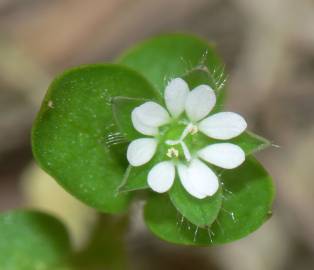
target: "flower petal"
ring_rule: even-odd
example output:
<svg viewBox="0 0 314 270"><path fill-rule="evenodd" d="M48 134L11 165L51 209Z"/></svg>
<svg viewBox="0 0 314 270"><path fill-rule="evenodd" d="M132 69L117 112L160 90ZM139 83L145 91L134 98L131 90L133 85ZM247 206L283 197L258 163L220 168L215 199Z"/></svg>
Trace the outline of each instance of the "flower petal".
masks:
<svg viewBox="0 0 314 270"><path fill-rule="evenodd" d="M219 187L218 179L214 172L205 164L198 159L194 159L188 167L184 165L180 164L178 166L178 170L181 182L185 189L193 196L197 198L202 199L207 196L211 196L215 194Z"/></svg>
<svg viewBox="0 0 314 270"><path fill-rule="evenodd" d="M237 167L243 163L245 159L245 154L243 150L237 145L230 143L215 143L217 144L212 144L202 149L198 152L199 157L206 161L222 168L228 169L232 169Z"/></svg>
<svg viewBox="0 0 314 270"><path fill-rule="evenodd" d="M166 88L164 93L166 106L172 116L175 117L179 116L184 110L185 106L186 98L189 92L189 88L188 85L183 79L179 78L175 78L169 82Z"/></svg>
<svg viewBox="0 0 314 270"><path fill-rule="evenodd" d="M230 139L235 137L241 134L246 128L247 124L243 117L236 113L230 112L221 112L210 116L200 122L199 127L200 131L212 138L219 139Z"/></svg>
<svg viewBox="0 0 314 270"><path fill-rule="evenodd" d="M200 120L207 116L212 109L215 105L216 101L216 97L214 92L212 88L211 88L207 85L199 85L199 86L195 88L190 92L189 93L186 100L185 109L187 115L191 121L195 122Z"/></svg>
<svg viewBox="0 0 314 270"><path fill-rule="evenodd" d="M162 106L157 103L150 101L149 101L137 107L133 110L136 116L140 122L147 126L156 127L158 127L167 123L170 121L170 117L167 111Z"/></svg>
<svg viewBox="0 0 314 270"><path fill-rule="evenodd" d="M215 194L219 187L219 182L217 177L215 173L205 164L199 160L198 159L194 159L191 163L189 167L189 173L190 177L193 181L195 187L200 193L201 191L204 193L208 196L213 196L211 195Z"/></svg>
<svg viewBox="0 0 314 270"><path fill-rule="evenodd" d="M171 187L174 181L175 177L175 168L173 162L169 161L164 161L155 165L149 172L147 181L152 190L159 193L163 193L169 190Z"/></svg>
<svg viewBox="0 0 314 270"><path fill-rule="evenodd" d="M140 166L146 163L151 160L155 153L157 148L157 140L152 138L142 138L132 141L129 145L127 151L127 159L132 166Z"/></svg>
<svg viewBox="0 0 314 270"><path fill-rule="evenodd" d="M206 194L198 191L194 186L193 183L193 179L192 181L189 177L188 168L186 165L182 164L178 164L178 172L180 179L181 182L183 186L188 193L194 197L199 198L197 199L202 199L206 197Z"/></svg>
<svg viewBox="0 0 314 270"><path fill-rule="evenodd" d="M133 110L131 114L131 118L133 125L134 128L139 132L144 135L149 135L153 136L158 134L158 128L156 127L149 126L142 123L139 119L135 110Z"/></svg>

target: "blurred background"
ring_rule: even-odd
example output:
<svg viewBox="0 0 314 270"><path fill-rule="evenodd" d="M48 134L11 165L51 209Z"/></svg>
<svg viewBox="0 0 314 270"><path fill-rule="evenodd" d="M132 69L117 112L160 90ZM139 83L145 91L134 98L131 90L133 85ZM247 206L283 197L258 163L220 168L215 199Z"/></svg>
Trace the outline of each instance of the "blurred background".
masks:
<svg viewBox="0 0 314 270"><path fill-rule="evenodd" d="M314 1L308 0L151 0L0 0L0 211L18 207L34 206L51 212L62 218L69 228L77 250L82 249L96 225L97 216L95 212L76 201L59 188L52 179L40 170L33 162L30 145L30 127L51 79L65 69L82 64L110 61L126 48L138 41L155 34L178 31L198 34L215 43L226 64L229 75L228 88L228 107L244 115L253 131L271 140L274 146L257 155L276 181L277 195L273 217L261 228L249 237L228 245L200 249L180 247L163 243L150 234L143 225L140 212L134 210L131 227L126 237L121 240L126 246L127 262L121 269L188 269L283 270L296 269L301 270L314 269L314 165Z"/></svg>

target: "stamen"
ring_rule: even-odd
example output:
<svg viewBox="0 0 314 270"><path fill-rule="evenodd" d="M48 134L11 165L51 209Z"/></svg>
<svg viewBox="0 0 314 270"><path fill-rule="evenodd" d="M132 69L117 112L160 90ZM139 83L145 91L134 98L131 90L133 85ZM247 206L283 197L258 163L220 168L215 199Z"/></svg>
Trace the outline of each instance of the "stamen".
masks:
<svg viewBox="0 0 314 270"><path fill-rule="evenodd" d="M195 125L193 125L190 129L190 134L193 135L197 133L198 131L198 127Z"/></svg>
<svg viewBox="0 0 314 270"><path fill-rule="evenodd" d="M180 141L184 140L186 136L190 133L190 130L193 125L192 123L189 123L186 127L182 133L180 137Z"/></svg>
<svg viewBox="0 0 314 270"><path fill-rule="evenodd" d="M179 152L176 148L172 147L168 149L167 152L167 157L171 158L175 157L176 159L179 155Z"/></svg>
<svg viewBox="0 0 314 270"><path fill-rule="evenodd" d="M191 155L188 148L186 144L182 141L182 142L179 143L181 144L183 151L184 155L187 161L190 161L191 159Z"/></svg>
<svg viewBox="0 0 314 270"><path fill-rule="evenodd" d="M180 143L180 141L178 140L167 140L164 142L168 145L176 145Z"/></svg>
<svg viewBox="0 0 314 270"><path fill-rule="evenodd" d="M194 135L195 134L198 132L198 127L192 123L189 123L186 127L181 135L180 139L181 141L185 139L188 134Z"/></svg>

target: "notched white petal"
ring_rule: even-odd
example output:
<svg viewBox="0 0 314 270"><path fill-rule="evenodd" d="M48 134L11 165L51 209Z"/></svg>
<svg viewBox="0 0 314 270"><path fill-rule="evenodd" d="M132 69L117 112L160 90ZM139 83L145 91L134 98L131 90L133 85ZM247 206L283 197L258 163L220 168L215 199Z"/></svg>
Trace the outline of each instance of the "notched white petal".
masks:
<svg viewBox="0 0 314 270"><path fill-rule="evenodd" d="M210 86L206 85L199 85L190 92L189 93L186 100L185 109L187 115L190 120L194 122L198 121L202 119L208 115L215 105L216 101L216 97L214 92L212 88Z"/></svg>
<svg viewBox="0 0 314 270"><path fill-rule="evenodd" d="M199 130L208 136L212 138L219 139L230 139L235 137L241 134L246 128L247 124L244 118L240 115L236 113L230 112L221 112L210 116L203 120L199 124Z"/></svg>
<svg viewBox="0 0 314 270"><path fill-rule="evenodd" d="M218 144L213 144L209 145L198 152L199 157L206 161L222 168L228 169L232 169L237 167L241 165L245 160L245 154L243 150L237 145L229 143L216 143Z"/></svg>
<svg viewBox="0 0 314 270"><path fill-rule="evenodd" d="M157 140L152 138L141 138L133 141L129 144L127 151L127 159L132 166L140 166L150 161L151 159L154 155L156 151L157 147Z"/></svg>
<svg viewBox="0 0 314 270"><path fill-rule="evenodd" d="M171 80L166 87L164 95L165 99L166 106L168 110L173 117L177 117L182 113L183 113L185 106L186 98L189 92L189 89L188 85L183 79L179 78L174 78L176 79Z"/></svg>
<svg viewBox="0 0 314 270"><path fill-rule="evenodd" d="M165 108L162 107L162 106L155 102L149 101L137 107L133 110L138 120L143 124L147 126L156 127L162 126L170 121L170 117L168 113Z"/></svg>
<svg viewBox="0 0 314 270"><path fill-rule="evenodd" d="M148 135L153 136L158 134L158 128L156 127L149 126L142 123L139 119L137 115L135 110L133 110L131 114L131 118L133 126L137 131L144 135Z"/></svg>
<svg viewBox="0 0 314 270"><path fill-rule="evenodd" d="M164 161L155 165L149 172L147 180L148 184L152 190L159 193L163 193L169 190L171 187L174 181L175 177L175 169L174 164L170 161Z"/></svg>

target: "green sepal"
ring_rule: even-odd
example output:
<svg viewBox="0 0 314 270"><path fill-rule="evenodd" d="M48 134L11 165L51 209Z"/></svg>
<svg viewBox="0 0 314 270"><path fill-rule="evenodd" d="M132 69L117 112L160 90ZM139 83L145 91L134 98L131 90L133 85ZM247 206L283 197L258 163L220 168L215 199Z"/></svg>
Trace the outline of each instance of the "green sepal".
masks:
<svg viewBox="0 0 314 270"><path fill-rule="evenodd" d="M153 161L150 162L140 167L134 167L130 165L128 167L125 172L125 174L121 183L119 187L118 188L118 193L129 192L133 191L146 189L149 188L147 181L147 177L148 173L154 164L153 165Z"/></svg>
<svg viewBox="0 0 314 270"><path fill-rule="evenodd" d="M213 196L202 199L199 199L192 196L185 190L180 181L179 177L176 177L173 185L169 193L170 199L172 203L181 215L195 225L204 228L210 226L214 222L218 215L222 204L223 195L221 187Z"/></svg>
<svg viewBox="0 0 314 270"><path fill-rule="evenodd" d="M240 146L247 156L262 150L270 146L272 144L268 140L249 131L245 131L240 135L232 139L228 140L221 140L210 138L200 132L196 134L187 137L185 140L187 144L190 148L198 151L207 146L212 144L221 143L231 143ZM192 151L193 154L197 154L196 153Z"/></svg>
<svg viewBox="0 0 314 270"><path fill-rule="evenodd" d="M254 133L249 131L245 131L240 135L239 136L228 141L229 142L237 145L241 147L244 151L247 156L260 151L263 150L271 145L271 142L264 138Z"/></svg>

